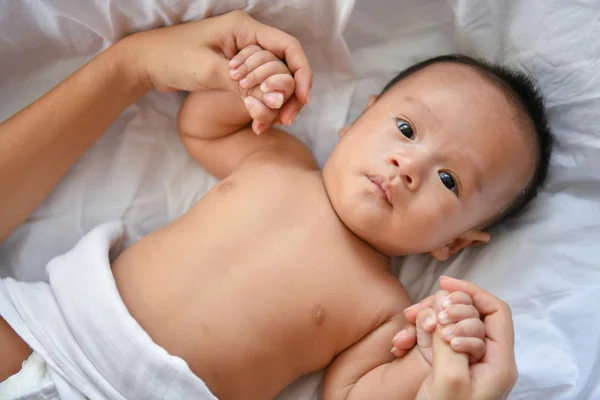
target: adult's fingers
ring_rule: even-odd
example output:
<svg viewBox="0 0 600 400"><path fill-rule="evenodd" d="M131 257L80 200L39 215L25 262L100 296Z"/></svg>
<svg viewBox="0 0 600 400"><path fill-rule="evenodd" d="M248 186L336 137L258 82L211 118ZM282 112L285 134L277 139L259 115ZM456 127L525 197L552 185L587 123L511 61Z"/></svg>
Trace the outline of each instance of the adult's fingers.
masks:
<svg viewBox="0 0 600 400"><path fill-rule="evenodd" d="M298 114L303 106L302 102L298 99L297 92L291 96L287 102L282 106L280 113L280 120L289 126L294 122Z"/></svg>
<svg viewBox="0 0 600 400"><path fill-rule="evenodd" d="M313 76L309 63L300 43L297 39L286 33L277 29L258 22L246 14L242 15L238 12L235 18L239 18L234 28L236 44L238 48L243 48L252 44L256 44L276 55L279 59L284 59L295 80L297 97L302 103L307 104L309 99Z"/></svg>
<svg viewBox="0 0 600 400"><path fill-rule="evenodd" d="M501 300L473 283L444 276L440 278L440 286L444 289L450 292L460 291L469 294L473 300L473 305L476 307L484 321L486 328L486 335L490 340L500 342L510 348L514 348L514 331L511 311L509 306Z"/></svg>
<svg viewBox="0 0 600 400"><path fill-rule="evenodd" d="M470 295L473 299L473 303L483 317L486 336L486 351L481 363L473 366L473 374L477 377L476 398L485 398L490 397L490 390L495 389L497 398L504 398L515 384L518 375L514 351L514 329L510 307L498 298L472 283L443 276L440 281L440 286L450 292L461 291Z"/></svg>

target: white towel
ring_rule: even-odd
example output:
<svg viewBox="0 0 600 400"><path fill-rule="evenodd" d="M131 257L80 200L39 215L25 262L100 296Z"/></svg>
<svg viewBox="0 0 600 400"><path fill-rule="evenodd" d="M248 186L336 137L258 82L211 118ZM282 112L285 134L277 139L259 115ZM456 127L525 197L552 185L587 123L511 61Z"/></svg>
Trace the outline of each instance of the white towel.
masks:
<svg viewBox="0 0 600 400"><path fill-rule="evenodd" d="M75 399L86 397L90 399L215 399L201 379L195 376L183 359L170 355L159 346L155 344L128 312L119 295L110 267L110 249L117 250L123 235L123 225L117 222L102 225L89 233L69 252L52 260L47 267L50 283L22 283L9 278L0 281L0 314L27 343L46 361L48 372L62 398Z"/></svg>

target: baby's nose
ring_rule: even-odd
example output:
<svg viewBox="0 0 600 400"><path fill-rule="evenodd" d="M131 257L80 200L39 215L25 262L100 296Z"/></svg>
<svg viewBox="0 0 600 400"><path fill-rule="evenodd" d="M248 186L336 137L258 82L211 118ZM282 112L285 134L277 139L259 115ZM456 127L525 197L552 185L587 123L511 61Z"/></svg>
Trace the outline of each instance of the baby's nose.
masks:
<svg viewBox="0 0 600 400"><path fill-rule="evenodd" d="M422 179L428 168L429 163L427 159L424 155L410 155L397 153L391 156L390 162L394 166L395 172L409 190L414 191L418 190L421 183Z"/></svg>

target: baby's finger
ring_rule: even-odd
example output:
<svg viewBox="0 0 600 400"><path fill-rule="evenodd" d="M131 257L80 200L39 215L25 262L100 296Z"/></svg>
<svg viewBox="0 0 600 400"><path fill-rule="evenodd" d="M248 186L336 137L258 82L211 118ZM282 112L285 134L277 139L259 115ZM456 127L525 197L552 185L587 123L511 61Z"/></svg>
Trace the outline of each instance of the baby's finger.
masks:
<svg viewBox="0 0 600 400"><path fill-rule="evenodd" d="M242 97L250 96L259 100L263 104L269 108L273 110L277 110L282 107L285 102L286 98L284 93L273 91L274 92L263 93L258 86L256 86L249 90L243 90Z"/></svg>
<svg viewBox="0 0 600 400"><path fill-rule="evenodd" d="M421 308L433 308L435 301L435 296L432 295L409 307L404 310L404 315L408 322L415 324L417 315Z"/></svg>
<svg viewBox="0 0 600 400"><path fill-rule="evenodd" d="M471 305L465 305L457 304L459 305L454 305L440 312L437 317L439 322L443 325L445 325L459 321L472 318L479 319L479 313L476 308Z"/></svg>
<svg viewBox="0 0 600 400"><path fill-rule="evenodd" d="M485 337L485 326L482 321L476 318L469 319L463 320L451 325L445 327L441 330L442 336L449 343L453 338L460 337L470 337L484 339Z"/></svg>
<svg viewBox="0 0 600 400"><path fill-rule="evenodd" d="M266 123L262 123L257 121L253 121L252 124L252 129L255 134L259 135L268 129L272 126L272 124Z"/></svg>
<svg viewBox="0 0 600 400"><path fill-rule="evenodd" d="M293 77L287 73L270 76L260 84L260 90L265 93L276 91L281 92L284 94L285 99L288 99L293 93L295 89L295 83Z"/></svg>
<svg viewBox="0 0 600 400"><path fill-rule="evenodd" d="M264 64L259 66L255 69L248 73L240 82L240 86L243 88L252 88L260 84L264 81L271 76L278 74L290 73L285 64L278 60L276 61L270 61Z"/></svg>
<svg viewBox="0 0 600 400"><path fill-rule="evenodd" d="M424 308L419 311L417 318L416 328L417 344L424 358L431 364L433 356L432 350L433 342L432 343L433 333L437 327L437 323L434 310L431 308Z"/></svg>
<svg viewBox="0 0 600 400"><path fill-rule="evenodd" d="M229 66L231 69L235 69L241 65L245 62L247 58L256 53L264 50L260 46L256 45L249 45L243 49L229 61Z"/></svg>
<svg viewBox="0 0 600 400"><path fill-rule="evenodd" d="M455 338L450 341L450 346L455 352L460 353L469 353L469 360L471 364L477 363L484 357L486 348L485 347L485 342L479 338L463 337Z"/></svg>
<svg viewBox="0 0 600 400"><path fill-rule="evenodd" d="M280 109L284 102L284 96L282 93L278 92L270 92L262 95L262 100L265 105L272 109Z"/></svg>
<svg viewBox="0 0 600 400"><path fill-rule="evenodd" d="M416 343L416 327L412 324L408 324L400 331L396 334L392 340L392 343L395 348L402 349L409 349L413 347Z"/></svg>
<svg viewBox="0 0 600 400"><path fill-rule="evenodd" d="M238 71L239 77L243 78L247 77L249 73L262 66L271 62L278 62L289 74L289 71L281 61L271 53L267 51L260 51L253 54L241 65L237 67L234 71ZM241 79L240 84L242 87L247 88L255 86L255 85L250 86L246 86L244 79Z"/></svg>
<svg viewBox="0 0 600 400"><path fill-rule="evenodd" d="M259 128L259 123L269 124L269 125L273 123L277 116L277 111L271 110L260 101L252 97L249 96L244 98L244 103L251 117L254 121L253 125L253 130L258 134L262 132L255 130L254 128Z"/></svg>
<svg viewBox="0 0 600 400"><path fill-rule="evenodd" d="M457 291L449 294L446 300L443 304L444 308L448 308L453 305L455 304L472 305L473 303L472 297L463 292L459 291Z"/></svg>
<svg viewBox="0 0 600 400"><path fill-rule="evenodd" d="M446 300L449 294L450 293L444 290L439 290L435 295L435 304L434 309L437 313L441 312L444 308L443 304Z"/></svg>

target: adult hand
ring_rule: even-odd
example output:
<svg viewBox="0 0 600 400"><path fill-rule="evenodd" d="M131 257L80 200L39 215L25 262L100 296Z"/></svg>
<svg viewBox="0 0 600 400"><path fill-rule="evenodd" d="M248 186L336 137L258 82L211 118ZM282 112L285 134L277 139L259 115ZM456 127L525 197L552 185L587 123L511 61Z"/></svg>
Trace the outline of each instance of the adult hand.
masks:
<svg viewBox="0 0 600 400"><path fill-rule="evenodd" d="M139 33L129 36L115 46L126 56L139 77L148 87L163 91L179 90L194 91L206 89L219 89L240 92L239 85L229 76L230 68L234 68L243 62L235 57L241 50L251 45L257 45L285 61L294 78L296 89L295 94L281 107L280 118L282 122L290 124L301 109L309 101L312 82L312 72L305 54L298 40L279 30L256 21L243 11L235 11L223 15L194 22Z"/></svg>
<svg viewBox="0 0 600 400"><path fill-rule="evenodd" d="M449 394L454 391L463 397L444 397L436 389L437 397L430 397L433 392L429 390L430 398L435 400L442 399L505 399L516 382L518 376L514 352L514 329L510 307L506 303L472 283L443 276L440 280L440 288L450 293L457 292L463 292L471 296L474 304L484 321L486 337L485 342L486 352L481 362L468 366L468 361L465 355L455 353L450 347L438 334L434 335L434 373L428 384L434 383L441 387L445 387ZM435 301L431 296L405 312L405 316L410 323L415 324L418 313L425 308L431 308ZM406 348L408 340L404 334L399 344L401 348ZM436 363L436 349L445 362ZM435 378L436 367L438 371L438 379ZM411 339L416 342L416 336ZM412 328L409 332L415 332Z"/></svg>
<svg viewBox="0 0 600 400"><path fill-rule="evenodd" d="M274 28L263 25L239 10L222 16L131 35L100 54L45 95L26 108L0 124L0 188L0 242L30 215L72 165L110 125L123 110L150 89L191 91L210 88L238 91L238 83L229 77L230 61L240 50L251 44L256 44L285 60L289 69L293 73L296 86L295 94L281 109L279 117L283 123L291 123L304 104L308 102L313 75L298 40Z"/></svg>

